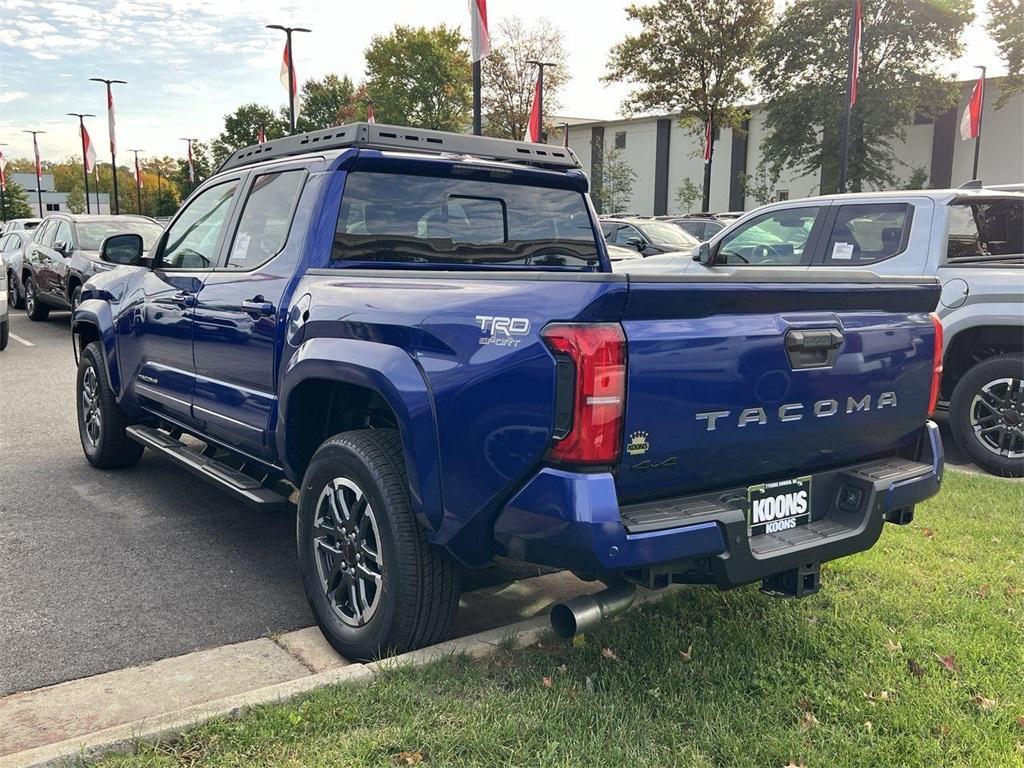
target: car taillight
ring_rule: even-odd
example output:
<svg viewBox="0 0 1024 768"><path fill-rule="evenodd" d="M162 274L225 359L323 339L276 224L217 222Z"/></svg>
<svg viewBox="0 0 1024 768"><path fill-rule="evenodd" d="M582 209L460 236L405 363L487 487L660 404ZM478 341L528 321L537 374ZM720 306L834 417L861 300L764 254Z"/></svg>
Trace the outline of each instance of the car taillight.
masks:
<svg viewBox="0 0 1024 768"><path fill-rule="evenodd" d="M547 453L550 460L565 463L595 465L615 463L620 452L625 394L625 339L621 326L615 323L599 324L552 324L542 330L542 337L554 354L558 368L557 374L555 439Z"/></svg>
<svg viewBox="0 0 1024 768"><path fill-rule="evenodd" d="M938 401L941 383L941 376L943 369L942 361L943 347L943 328L939 316L935 313L931 313L930 317L935 330L933 358L933 369L929 402L928 411L929 416L933 415L936 409Z"/></svg>

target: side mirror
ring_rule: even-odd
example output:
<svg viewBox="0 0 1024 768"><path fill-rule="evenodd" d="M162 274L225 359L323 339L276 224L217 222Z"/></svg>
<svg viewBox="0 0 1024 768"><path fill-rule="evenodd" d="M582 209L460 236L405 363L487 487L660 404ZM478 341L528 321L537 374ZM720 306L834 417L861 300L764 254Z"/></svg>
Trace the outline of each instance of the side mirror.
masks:
<svg viewBox="0 0 1024 768"><path fill-rule="evenodd" d="M67 241L59 240L54 243L54 249L60 254L65 257L69 256L72 251L71 244Z"/></svg>
<svg viewBox="0 0 1024 768"><path fill-rule="evenodd" d="M704 266L709 267L713 265L713 257L709 242L703 242L693 248L692 259Z"/></svg>
<svg viewBox="0 0 1024 768"><path fill-rule="evenodd" d="M631 237L626 240L627 245L633 248L638 251L643 251L645 244L642 238L636 237Z"/></svg>
<svg viewBox="0 0 1024 768"><path fill-rule="evenodd" d="M134 233L123 233L109 236L102 241L99 252L100 261L112 264L121 265L138 265L142 260L144 253L144 247L141 235Z"/></svg>

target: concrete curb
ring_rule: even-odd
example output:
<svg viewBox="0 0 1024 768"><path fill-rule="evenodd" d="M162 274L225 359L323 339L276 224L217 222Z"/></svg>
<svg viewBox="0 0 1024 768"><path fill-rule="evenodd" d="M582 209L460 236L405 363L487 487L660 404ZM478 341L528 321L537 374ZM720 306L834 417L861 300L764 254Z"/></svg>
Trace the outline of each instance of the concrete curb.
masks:
<svg viewBox="0 0 1024 768"><path fill-rule="evenodd" d="M263 704L283 702L318 688L339 683L369 684L383 671L404 667L418 667L454 655L465 654L473 658L482 658L492 654L503 644L528 645L536 642L547 631L547 617L537 617L368 664L352 664L183 709L176 712L121 725L47 745L0 757L0 768L38 768L69 765L81 760L97 758L106 752L129 751L140 741L156 741L172 739L187 729L220 717L237 717L247 709Z"/></svg>

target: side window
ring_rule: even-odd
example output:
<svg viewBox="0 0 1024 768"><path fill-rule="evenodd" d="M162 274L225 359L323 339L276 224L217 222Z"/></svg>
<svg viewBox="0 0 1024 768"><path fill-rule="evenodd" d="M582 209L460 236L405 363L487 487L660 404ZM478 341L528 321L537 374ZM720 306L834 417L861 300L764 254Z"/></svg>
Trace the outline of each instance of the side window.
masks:
<svg viewBox="0 0 1024 768"><path fill-rule="evenodd" d="M909 205L904 203L886 203L865 205L846 205L839 207L824 253L825 265L860 265L874 263L891 257L902 251L909 228L911 216Z"/></svg>
<svg viewBox="0 0 1024 768"><path fill-rule="evenodd" d="M284 246L287 239L295 206L305 178L305 170L294 170L262 175L255 178L248 195L232 245L226 267L235 270L251 270L265 263L278 254Z"/></svg>
<svg viewBox="0 0 1024 768"><path fill-rule="evenodd" d="M634 239L644 240L638 230L631 226L621 226L615 234L613 243L617 245L630 247L629 240Z"/></svg>
<svg viewBox="0 0 1024 768"><path fill-rule="evenodd" d="M601 226L602 233L605 239L610 239L613 235L617 228L615 224L608 222L601 222L600 226Z"/></svg>
<svg viewBox="0 0 1024 768"><path fill-rule="evenodd" d="M53 241L55 243L62 242L70 246L73 245L73 239L70 224L67 222L62 220L57 226Z"/></svg>
<svg viewBox="0 0 1024 768"><path fill-rule="evenodd" d="M56 229L56 222L52 220L48 220L42 224L36 236L36 241L40 243L43 247L48 247L52 246Z"/></svg>
<svg viewBox="0 0 1024 768"><path fill-rule="evenodd" d="M949 229L946 261L951 263L959 261L985 261L994 257L1017 256L1024 254L1024 203L1018 200L994 200L969 203L957 203L949 207Z"/></svg>
<svg viewBox="0 0 1024 768"><path fill-rule="evenodd" d="M0 237L0 253L8 252L9 250L13 250L12 242L14 237L10 235L4 235Z"/></svg>
<svg viewBox="0 0 1024 768"><path fill-rule="evenodd" d="M10 235L6 247L6 252L12 252L23 247L24 239L20 234L15 233Z"/></svg>
<svg viewBox="0 0 1024 768"><path fill-rule="evenodd" d="M766 213L752 220L736 231L723 238L718 247L716 263L730 265L796 266L801 264L805 248L817 217L821 209L817 207L802 207Z"/></svg>
<svg viewBox="0 0 1024 768"><path fill-rule="evenodd" d="M682 221L679 225L683 230L700 240L705 239L705 224L698 221Z"/></svg>
<svg viewBox="0 0 1024 768"><path fill-rule="evenodd" d="M238 182L230 181L208 188L195 198L168 229L162 252L159 258L159 266L164 268L198 270L212 269L215 265L217 254L217 246L226 223Z"/></svg>

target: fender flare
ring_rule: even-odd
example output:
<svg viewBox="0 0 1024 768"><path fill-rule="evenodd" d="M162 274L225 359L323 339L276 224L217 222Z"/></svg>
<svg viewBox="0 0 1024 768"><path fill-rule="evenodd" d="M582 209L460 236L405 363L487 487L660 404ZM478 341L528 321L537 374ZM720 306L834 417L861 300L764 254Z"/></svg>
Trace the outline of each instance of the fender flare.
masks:
<svg viewBox="0 0 1024 768"><path fill-rule="evenodd" d="M76 363L79 357L79 351L77 341L82 328L89 325L95 328L102 342L104 361L111 387L119 401L122 394L122 385L117 356L116 338L112 313L108 302L97 299L87 299L82 302L74 313L72 320L72 342Z"/></svg>
<svg viewBox="0 0 1024 768"><path fill-rule="evenodd" d="M411 356L399 347L355 339L335 338L314 338L301 344L285 367L280 388L278 429L275 436L277 451L289 477L300 487L302 479L292 464L287 426L290 401L293 391L306 380L319 379L360 386L375 392L385 400L398 420L413 511L431 533L440 528L444 513L437 425L432 396L423 373Z"/></svg>

